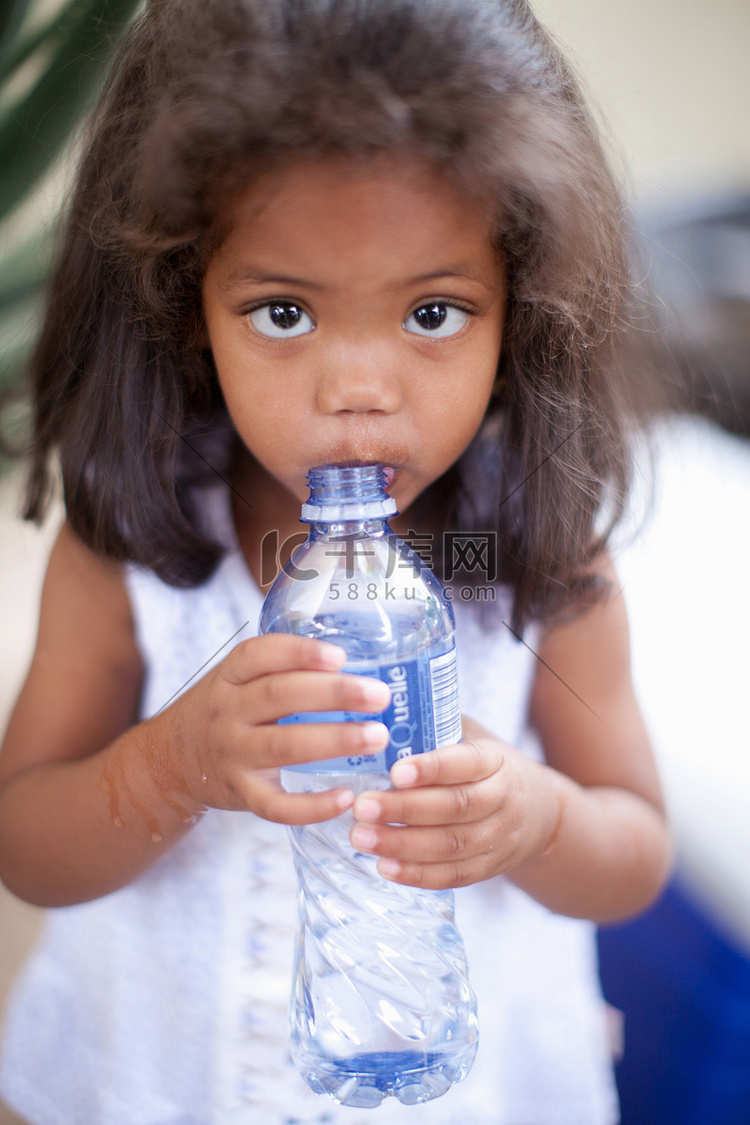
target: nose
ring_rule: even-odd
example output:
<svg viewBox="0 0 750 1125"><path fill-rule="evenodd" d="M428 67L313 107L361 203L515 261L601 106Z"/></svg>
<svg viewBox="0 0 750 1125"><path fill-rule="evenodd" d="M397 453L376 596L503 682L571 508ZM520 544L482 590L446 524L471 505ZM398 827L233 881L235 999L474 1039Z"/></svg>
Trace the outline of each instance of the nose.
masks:
<svg viewBox="0 0 750 1125"><path fill-rule="evenodd" d="M393 357L387 356L381 348L364 345L357 348L344 348L335 356L329 355L318 385L318 406L323 413L330 415L343 413L362 414L374 412L385 414L392 414L398 411L402 402L402 395L400 379Z"/></svg>

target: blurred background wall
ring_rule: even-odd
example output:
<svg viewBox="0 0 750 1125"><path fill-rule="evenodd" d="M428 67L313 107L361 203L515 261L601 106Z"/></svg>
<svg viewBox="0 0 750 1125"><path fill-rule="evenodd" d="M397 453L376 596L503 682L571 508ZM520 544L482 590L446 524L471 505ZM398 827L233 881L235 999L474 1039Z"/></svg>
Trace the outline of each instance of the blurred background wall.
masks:
<svg viewBox="0 0 750 1125"><path fill-rule="evenodd" d="M615 166L622 170L644 243L644 262L648 278L664 296L663 320L669 343L679 358L693 408L736 432L750 433L750 130L745 122L750 103L750 3L746 0L606 0L539 0L534 10L570 51L580 74L603 118Z"/></svg>
<svg viewBox="0 0 750 1125"><path fill-rule="evenodd" d="M750 3L743 0L537 0L535 11L572 53L579 73L607 122L614 161L624 172L643 245L648 279L662 296L664 331L686 385L688 415L658 433L654 512L641 537L619 552L618 563L631 618L634 677L655 745L677 842L677 876L659 905L636 923L600 933L602 976L607 998L624 1012L625 1055L617 1071L625 1125L746 1125L750 1120L750 747L746 715L750 619L747 574L750 553L750 259Z"/></svg>
<svg viewBox="0 0 750 1125"><path fill-rule="evenodd" d="M750 4L745 0L539 0L533 6L539 17L569 49L593 98L609 121L615 147L621 150L637 197L662 197L671 192L746 189L750 186L750 133L745 122L750 101Z"/></svg>
<svg viewBox="0 0 750 1125"><path fill-rule="evenodd" d="M749 550L750 452L744 434L750 433L750 127L750 0L537 0L534 9L568 51L607 128L613 158L626 181L647 249L648 269L665 293L665 322L691 380L695 416L665 427L657 439L661 472L654 516L636 547L624 547L619 561L631 612L635 674L662 768L678 842L678 879L660 910L636 926L604 937L603 953L612 1002L625 1009L630 1072L624 1073L626 1125L745 1125L750 1121L750 902L748 804L750 789L750 741L743 707L748 663L745 651L750 623L745 585ZM17 154L0 162L0 188L25 197L0 220L0 385L17 380L49 255L47 234L67 182L70 148L57 149L66 132L54 123L64 93L50 84L20 156L44 152L42 175ZM0 88L0 154L51 50L60 50L78 97L96 82L96 67L75 71L76 57L96 62L136 4L127 0L66 0L42 0L0 0L0 26L40 36L46 27L58 28L51 48L28 60ZM44 560L59 512L41 532L17 522L18 475L6 467L0 484L0 726L22 681L31 651ZM18 902L0 888L0 1004L39 923L39 911ZM0 1125L17 1120L0 1106ZM90 37L95 24L107 34Z"/></svg>

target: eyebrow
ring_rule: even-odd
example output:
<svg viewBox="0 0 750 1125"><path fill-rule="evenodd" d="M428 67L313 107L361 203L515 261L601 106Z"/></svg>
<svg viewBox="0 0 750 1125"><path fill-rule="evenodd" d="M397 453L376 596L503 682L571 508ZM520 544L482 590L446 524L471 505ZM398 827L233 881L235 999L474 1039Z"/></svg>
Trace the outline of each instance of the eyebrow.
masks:
<svg viewBox="0 0 750 1125"><path fill-rule="evenodd" d="M279 274L264 274L249 267L245 269L240 269L231 274L221 286L222 289L229 289L242 284L251 284L255 285L272 284L287 286L294 288L304 288L320 291L327 287L323 284L309 279ZM435 280L452 278L473 281L489 289L493 288L494 282L489 278L459 264L432 271L406 279L403 283L404 287Z"/></svg>
<svg viewBox="0 0 750 1125"><path fill-rule="evenodd" d="M457 265L446 269L438 270L416 276L408 280L407 284L420 283L443 278L455 278L463 280L471 280L490 288L492 287L493 283L486 275L478 273L476 271Z"/></svg>
<svg viewBox="0 0 750 1125"><path fill-rule="evenodd" d="M236 271L222 284L221 288L227 289L239 284L275 284L296 287L303 287L316 290L325 288L322 284L311 281L307 279L284 275L270 274L261 274L251 269Z"/></svg>

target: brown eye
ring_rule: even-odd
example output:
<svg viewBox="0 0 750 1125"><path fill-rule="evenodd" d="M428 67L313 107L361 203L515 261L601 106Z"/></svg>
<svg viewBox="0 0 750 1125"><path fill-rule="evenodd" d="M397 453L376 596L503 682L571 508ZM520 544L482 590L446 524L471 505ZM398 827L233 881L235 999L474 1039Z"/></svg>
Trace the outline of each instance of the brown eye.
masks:
<svg viewBox="0 0 750 1125"><path fill-rule="evenodd" d="M432 332L440 328L446 319L447 315L447 308L443 305L434 304L434 305L425 306L415 311L413 315L415 320L424 331Z"/></svg>
<svg viewBox="0 0 750 1125"><path fill-rule="evenodd" d="M403 324L404 329L413 334L435 338L445 338L454 335L464 327L468 320L470 314L463 308L443 302L428 302L414 310L406 319Z"/></svg>
<svg viewBox="0 0 750 1125"><path fill-rule="evenodd" d="M308 313L299 305L290 301L274 301L257 307L249 313L249 318L253 326L260 334L272 339L285 339L306 334L314 329L315 325Z"/></svg>

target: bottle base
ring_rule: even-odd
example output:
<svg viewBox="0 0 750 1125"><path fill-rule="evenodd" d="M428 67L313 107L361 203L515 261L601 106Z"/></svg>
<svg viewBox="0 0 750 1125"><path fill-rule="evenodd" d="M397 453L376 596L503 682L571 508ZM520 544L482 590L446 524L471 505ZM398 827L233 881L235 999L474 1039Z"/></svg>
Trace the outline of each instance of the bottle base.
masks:
<svg viewBox="0 0 750 1125"><path fill-rule="evenodd" d="M474 1050L457 1060L453 1057L437 1053L409 1052L375 1052L344 1059L319 1060L315 1066L303 1073L307 1083L318 1094L326 1094L340 1104L356 1108L376 1108L389 1096L393 1096L406 1105L420 1104L443 1095L454 1084L464 1078L470 1069L474 1054Z"/></svg>

